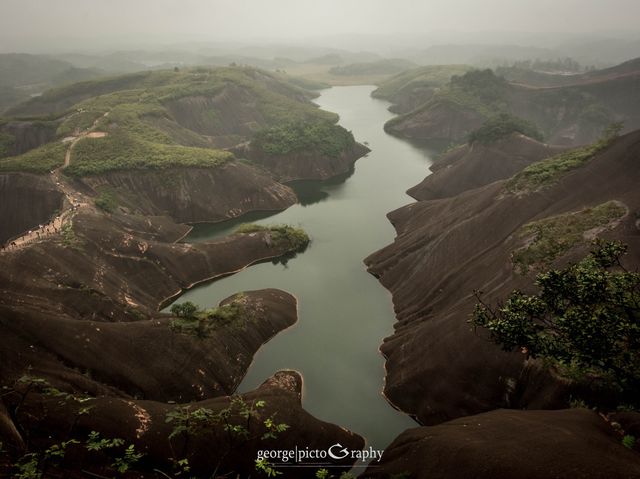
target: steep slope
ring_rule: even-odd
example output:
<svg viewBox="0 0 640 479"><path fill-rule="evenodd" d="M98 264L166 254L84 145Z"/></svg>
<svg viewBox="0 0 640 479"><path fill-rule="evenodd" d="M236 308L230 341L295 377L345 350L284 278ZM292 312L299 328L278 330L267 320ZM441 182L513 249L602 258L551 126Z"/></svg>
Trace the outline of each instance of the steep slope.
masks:
<svg viewBox="0 0 640 479"><path fill-rule="evenodd" d="M572 385L553 380L535 363L524 363L521 355L504 353L473 331L467 321L473 308L472 290L483 290L489 302L505 297L514 287L528 291L532 286L532 277L519 275L519 266L512 263L512 251L536 246L524 233L524 225L549 217L560 227L575 217L582 226L562 254L544 259L550 266L574 258L588 248L588 230L628 243L631 254L626 258L632 268L640 263L640 231L637 218L640 207L638 156L640 152L640 131L618 138L600 152L574 153L531 165L514 180L496 182L454 197L411 204L388 215L398 234L393 244L367 258L369 269L392 293L397 319L393 335L385 339L381 349L387 360L386 395L400 408L427 424L501 407L551 407L566 404Z"/></svg>
<svg viewBox="0 0 640 479"><path fill-rule="evenodd" d="M136 172L116 171L101 175L82 178L81 183L91 188L99 196L103 194L112 195L117 206L142 215L167 215L179 222L193 223L202 222L216 222L240 216L251 211L262 211L283 210L294 204L297 200L295 193L289 187L275 181L267 172L238 161L231 161L218 168L177 168L141 173Z"/></svg>
<svg viewBox="0 0 640 479"><path fill-rule="evenodd" d="M479 142L463 144L446 154L430 168L435 172L428 176L419 184L409 189L407 193L418 200L430 200L455 196L465 191L477 188L502 179L508 178L532 163L553 156L563 149L559 147L544 144L518 133L513 133L506 137L490 144L484 144Z"/></svg>
<svg viewBox="0 0 640 479"><path fill-rule="evenodd" d="M384 128L392 133L409 138L433 141L462 141L486 119L500 112L508 113L533 122L544 132L548 142L556 144L576 145L594 141L602 129L614 121L625 122L625 132L640 127L640 98L639 94L640 74L636 61L614 69L593 73L578 79L573 84L550 87L537 87L509 83L493 74L490 70L469 72L462 77L453 77L449 85L435 94L430 93L415 102L423 106L389 121Z"/></svg>
<svg viewBox="0 0 640 479"><path fill-rule="evenodd" d="M34 226L48 222L53 215L62 208L63 200L63 195L49 178L22 173L0 174L0 218L2 218L2 227L0 227L0 244L4 244L9 239L28 230Z"/></svg>

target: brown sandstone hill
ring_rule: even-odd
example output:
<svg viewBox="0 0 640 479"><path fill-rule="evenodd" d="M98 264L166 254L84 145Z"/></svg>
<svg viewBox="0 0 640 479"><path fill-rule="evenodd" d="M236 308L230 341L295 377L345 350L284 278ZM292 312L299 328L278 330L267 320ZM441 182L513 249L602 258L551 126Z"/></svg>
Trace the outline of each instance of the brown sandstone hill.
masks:
<svg viewBox="0 0 640 479"><path fill-rule="evenodd" d="M583 166L567 172L539 188L513 190L513 184L503 180L450 198L414 203L388 214L398 233L393 244L367 258L368 269L391 291L398 321L393 335L385 339L381 349L387 360L386 394L400 409L416 416L422 423L431 424L500 407L557 407L567 403L571 386L545 376L535 364L525 363L522 355L502 353L496 346L474 332L468 323L474 302L472 291L483 290L489 302L503 298L514 288L531 289L532 277L520 275L512 261L512 251L528 247L532 238L522 237L522 227L530 222L553 217L558 225L578 211L587 216L599 205L619 205L622 216L613 218L597 230L604 236L621 240L629 245L628 263L632 266L640 265L640 232L638 218L640 214L640 170L636 161L640 153L640 132L634 132L618 139ZM552 266L582 255L588 248L588 238L594 234L585 230L574 246L563 256L548 259Z"/></svg>
<svg viewBox="0 0 640 479"><path fill-rule="evenodd" d="M416 479L443 479L464 478L491 479L538 479L542 478L565 479L585 478L594 479L631 479L640 477L640 463L637 452L627 449L621 445L621 436L595 412L583 409L554 411L527 411L499 410L458 419L436 426L409 429L400 435L386 450L381 463L370 466L361 477L375 479L392 477L396 474L409 473L409 477Z"/></svg>
<svg viewBox="0 0 640 479"><path fill-rule="evenodd" d="M451 197L468 190L483 186L498 180L508 178L532 163L552 156L563 149L542 143L518 133L513 133L507 137L488 145L477 142L473 144L465 144L446 154L430 168L435 172L428 176L419 184L409 189L407 193L418 200L427 200Z"/></svg>

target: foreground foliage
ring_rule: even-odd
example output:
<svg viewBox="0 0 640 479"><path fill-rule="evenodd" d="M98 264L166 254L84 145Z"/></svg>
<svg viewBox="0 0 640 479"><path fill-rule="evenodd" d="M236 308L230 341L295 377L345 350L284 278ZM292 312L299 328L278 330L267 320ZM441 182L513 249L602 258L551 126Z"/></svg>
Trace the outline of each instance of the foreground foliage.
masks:
<svg viewBox="0 0 640 479"><path fill-rule="evenodd" d="M552 270L538 275L535 282L540 291L532 296L517 290L513 291L505 301L494 308L482 301L480 292L475 294L478 300L471 322L474 326L486 329L492 340L508 351L520 349L530 357L550 360L561 369L576 371L583 377L591 376L615 391L625 404L640 405L640 274L626 270L620 262L627 249L622 243L598 241L589 255L579 262L560 270Z"/></svg>

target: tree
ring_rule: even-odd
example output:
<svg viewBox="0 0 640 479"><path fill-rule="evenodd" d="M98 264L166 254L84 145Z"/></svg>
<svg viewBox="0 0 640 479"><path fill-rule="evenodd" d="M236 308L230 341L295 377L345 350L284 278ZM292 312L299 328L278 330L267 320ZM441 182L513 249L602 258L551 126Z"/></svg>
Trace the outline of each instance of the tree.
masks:
<svg viewBox="0 0 640 479"><path fill-rule="evenodd" d="M194 303L188 301L186 302L172 305L170 309L171 313L180 318L187 319L196 319L196 314L199 309Z"/></svg>
<svg viewBox="0 0 640 479"><path fill-rule="evenodd" d="M625 270L620 260L627 250L627 246L617 242L597 241L595 247L588 256L576 264L571 264L562 270L553 270L537 275L538 294L528 295L518 290L513 291L504 303L494 308L483 302L480 291L475 293L478 300L471 320L472 324L487 329L491 339L508 351L520 349L530 357L546 358L558 365L604 381L607 385L615 388L625 402L635 405L640 404L640 273Z"/></svg>

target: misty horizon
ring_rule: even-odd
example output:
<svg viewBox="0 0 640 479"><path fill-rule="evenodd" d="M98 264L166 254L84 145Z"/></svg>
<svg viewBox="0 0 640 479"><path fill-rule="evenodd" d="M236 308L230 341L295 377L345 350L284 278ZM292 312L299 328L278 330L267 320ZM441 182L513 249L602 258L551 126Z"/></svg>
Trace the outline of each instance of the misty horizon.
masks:
<svg viewBox="0 0 640 479"><path fill-rule="evenodd" d="M607 2L570 0L559 4L546 0L534 2L511 2L504 0L490 0L482 3L463 0L454 2L401 0L396 2L326 1L321 4L307 1L277 0L269 3L189 0L181 3L167 0L126 2L119 0L107 2L89 2L77 0L54 2L6 0L0 6L1 52L54 53L58 52L107 51L126 49L190 48L194 46L233 49L254 45L274 46L295 44L301 46L373 51L387 55L404 48L417 48L446 44L502 44L551 48L586 40L638 40L640 33L636 20L640 15L640 3L626 0Z"/></svg>

